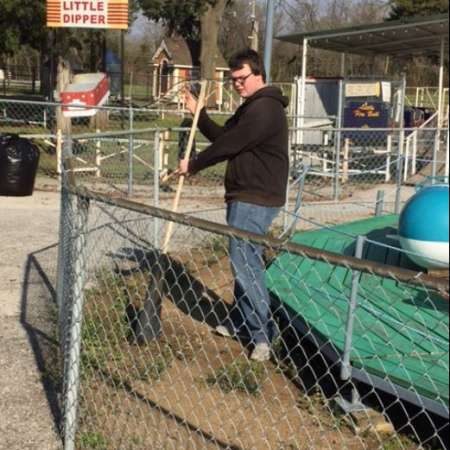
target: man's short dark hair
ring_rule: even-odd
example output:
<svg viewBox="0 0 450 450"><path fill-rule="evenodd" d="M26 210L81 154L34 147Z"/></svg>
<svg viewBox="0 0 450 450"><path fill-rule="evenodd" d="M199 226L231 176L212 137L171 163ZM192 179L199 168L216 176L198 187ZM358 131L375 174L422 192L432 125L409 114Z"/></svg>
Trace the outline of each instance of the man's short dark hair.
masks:
<svg viewBox="0 0 450 450"><path fill-rule="evenodd" d="M251 70L254 75L261 75L266 83L266 73L263 61L258 52L254 50L250 49L245 49L235 54L230 58L229 62L229 66L232 71L241 70L244 66L244 64L248 64Z"/></svg>

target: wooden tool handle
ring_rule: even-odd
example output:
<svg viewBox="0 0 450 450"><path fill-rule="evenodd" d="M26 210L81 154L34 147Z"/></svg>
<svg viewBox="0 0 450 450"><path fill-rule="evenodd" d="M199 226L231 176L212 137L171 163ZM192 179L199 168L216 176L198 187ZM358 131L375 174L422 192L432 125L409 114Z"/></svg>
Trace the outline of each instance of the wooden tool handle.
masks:
<svg viewBox="0 0 450 450"><path fill-rule="evenodd" d="M197 105L193 121L190 132L187 148L185 154L185 160L189 160L192 150L200 114L203 107L207 89L207 80L202 80L201 85L200 94L198 98ZM172 212L177 212L181 196L182 189L184 184L185 175L180 176L177 189L176 194L172 208ZM162 248L162 252L165 253L167 252L170 241L173 231L174 223L170 222L167 228L166 234Z"/></svg>

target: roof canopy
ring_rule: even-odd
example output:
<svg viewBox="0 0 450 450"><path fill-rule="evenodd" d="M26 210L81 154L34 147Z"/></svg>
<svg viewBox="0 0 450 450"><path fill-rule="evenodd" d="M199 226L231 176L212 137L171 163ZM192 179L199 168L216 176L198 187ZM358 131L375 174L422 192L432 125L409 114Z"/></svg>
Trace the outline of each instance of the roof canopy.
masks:
<svg viewBox="0 0 450 450"><path fill-rule="evenodd" d="M307 38L309 46L344 53L348 53L364 55L386 55L399 56L422 55L440 55L441 43L444 38L446 50L445 54L448 59L449 47L449 14L444 15L414 18L407 20L391 21L375 24L306 33L298 33L276 36L278 40L302 45Z"/></svg>

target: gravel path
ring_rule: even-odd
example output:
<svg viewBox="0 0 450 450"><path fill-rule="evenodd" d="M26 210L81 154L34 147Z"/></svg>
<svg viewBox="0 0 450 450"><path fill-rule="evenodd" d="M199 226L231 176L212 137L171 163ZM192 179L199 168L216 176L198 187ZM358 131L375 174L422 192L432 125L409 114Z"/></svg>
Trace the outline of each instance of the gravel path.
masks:
<svg viewBox="0 0 450 450"><path fill-rule="evenodd" d="M58 413L51 383L47 378L43 355L46 350L55 345L49 325L49 308L51 300L51 286L54 278L56 261L56 249L53 245L57 242L58 228L59 193L36 191L32 197L18 198L0 197L0 246L2 256L0 260L0 353L0 450L55 450L61 448L61 442L58 436L55 423Z"/></svg>

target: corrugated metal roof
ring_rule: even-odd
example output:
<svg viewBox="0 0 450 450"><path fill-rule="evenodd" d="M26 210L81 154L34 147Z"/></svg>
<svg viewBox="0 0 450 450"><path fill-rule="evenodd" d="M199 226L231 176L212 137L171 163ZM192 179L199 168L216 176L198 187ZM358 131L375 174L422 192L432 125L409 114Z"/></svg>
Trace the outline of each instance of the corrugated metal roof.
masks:
<svg viewBox="0 0 450 450"><path fill-rule="evenodd" d="M303 33L296 33L277 36L276 39L287 42L301 44L307 38L309 44L314 47L338 52L365 55L388 55L397 56L420 55L439 55L442 37L445 41L446 55L448 59L449 41L449 14L435 16L419 17L397 21L389 21L381 23Z"/></svg>

